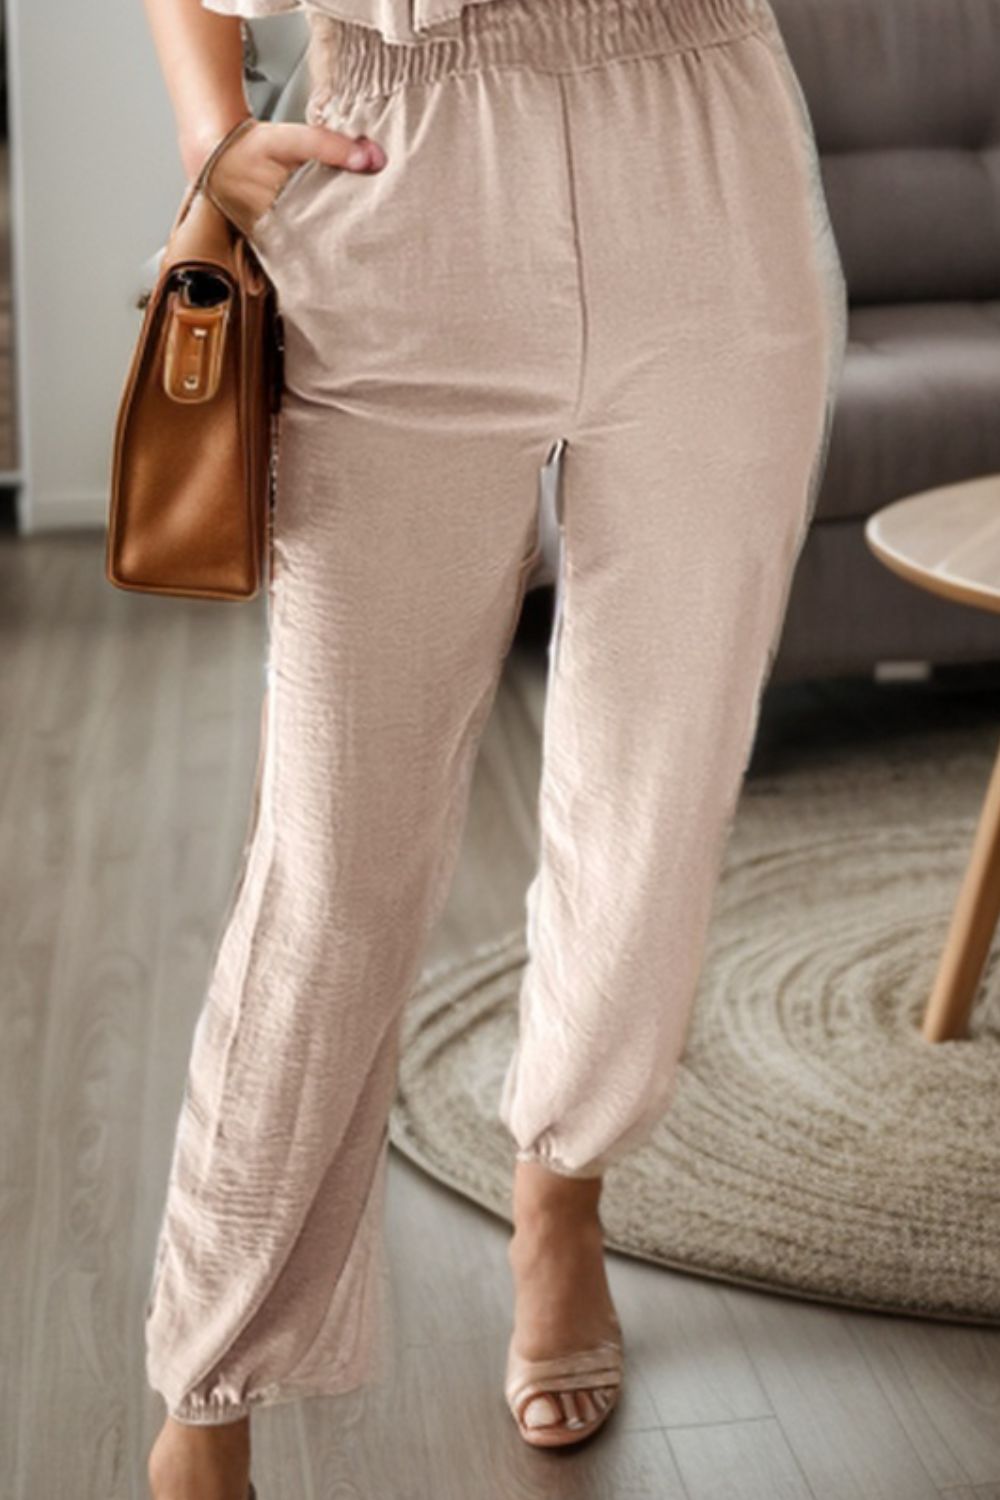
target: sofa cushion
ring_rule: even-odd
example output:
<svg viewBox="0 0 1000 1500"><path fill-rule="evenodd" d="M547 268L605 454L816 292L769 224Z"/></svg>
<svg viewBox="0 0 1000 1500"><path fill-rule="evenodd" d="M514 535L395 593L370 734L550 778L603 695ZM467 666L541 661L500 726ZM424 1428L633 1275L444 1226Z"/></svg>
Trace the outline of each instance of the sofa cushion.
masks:
<svg viewBox="0 0 1000 1500"><path fill-rule="evenodd" d="M833 226L853 303L1000 296L1000 0L772 0L772 7L807 100L821 156L823 180Z"/></svg>
<svg viewBox="0 0 1000 1500"><path fill-rule="evenodd" d="M816 505L816 520L866 518L879 506L911 492L1000 469L1000 301L903 303L850 309L849 346L840 383L827 464Z"/></svg>

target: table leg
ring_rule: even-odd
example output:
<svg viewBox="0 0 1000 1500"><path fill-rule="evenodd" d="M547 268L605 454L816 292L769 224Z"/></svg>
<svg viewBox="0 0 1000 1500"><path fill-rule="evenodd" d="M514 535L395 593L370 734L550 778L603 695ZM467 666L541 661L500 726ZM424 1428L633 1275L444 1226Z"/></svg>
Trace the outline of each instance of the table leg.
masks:
<svg viewBox="0 0 1000 1500"><path fill-rule="evenodd" d="M931 995L923 1017L921 1033L928 1042L965 1037L971 1011L1000 915L1000 759L998 755L986 794L970 858L956 904Z"/></svg>

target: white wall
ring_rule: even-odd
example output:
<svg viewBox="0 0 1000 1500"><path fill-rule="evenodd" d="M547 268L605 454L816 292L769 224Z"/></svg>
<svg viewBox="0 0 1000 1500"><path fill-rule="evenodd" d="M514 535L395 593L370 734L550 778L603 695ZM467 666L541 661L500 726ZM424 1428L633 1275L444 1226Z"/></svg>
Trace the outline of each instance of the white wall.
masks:
<svg viewBox="0 0 1000 1500"><path fill-rule="evenodd" d="M172 118L141 0L5 0L8 32L15 341L22 469L19 526L25 532L63 526L105 525L114 414L141 316L134 304L142 283L142 266L165 240L185 187Z"/></svg>

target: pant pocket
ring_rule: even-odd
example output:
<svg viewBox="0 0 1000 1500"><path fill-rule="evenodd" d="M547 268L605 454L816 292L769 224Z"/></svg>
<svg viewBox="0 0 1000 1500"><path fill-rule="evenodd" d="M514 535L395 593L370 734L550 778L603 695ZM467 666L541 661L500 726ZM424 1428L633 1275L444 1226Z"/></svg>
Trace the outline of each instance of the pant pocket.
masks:
<svg viewBox="0 0 1000 1500"><path fill-rule="evenodd" d="M297 196L303 185L307 185L326 164L315 158L308 158L290 172L265 210L254 219L243 231L252 245L259 245L284 215L293 199Z"/></svg>
<svg viewBox="0 0 1000 1500"><path fill-rule="evenodd" d="M204 186L207 195L225 217L254 247L266 235L303 182L307 182L323 164L315 158L307 158L288 173L264 211L249 219L244 210L216 180L218 163L224 160L228 152L228 146L220 154L209 170Z"/></svg>

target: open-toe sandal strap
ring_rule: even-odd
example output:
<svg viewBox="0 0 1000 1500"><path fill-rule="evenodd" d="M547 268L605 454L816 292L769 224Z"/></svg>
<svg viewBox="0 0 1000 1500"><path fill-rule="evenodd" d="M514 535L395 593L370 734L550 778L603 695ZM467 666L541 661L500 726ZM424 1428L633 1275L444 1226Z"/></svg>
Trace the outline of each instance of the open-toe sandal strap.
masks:
<svg viewBox="0 0 1000 1500"><path fill-rule="evenodd" d="M585 1377L609 1370L620 1376L623 1364L623 1351L620 1345L612 1341L605 1341L598 1345L569 1354L542 1359L527 1359L508 1349L507 1378L509 1383L525 1381L543 1381L548 1379L580 1375Z"/></svg>
<svg viewBox="0 0 1000 1500"><path fill-rule="evenodd" d="M530 1391L539 1394L547 1392L563 1392L620 1386L622 1382L621 1369L613 1364L587 1371L567 1370L542 1377L513 1377L506 1383L505 1392L509 1401L520 1405L525 1394Z"/></svg>
<svg viewBox="0 0 1000 1500"><path fill-rule="evenodd" d="M507 1397L509 1407L519 1424L525 1426L524 1418L528 1405L537 1398L554 1395L558 1391L592 1390L615 1385L616 1389L614 1397L610 1398L608 1406L602 1410L591 1421L597 1421L608 1415L617 1398L617 1384L614 1380L602 1380L586 1383L579 1379L575 1384L529 1384L508 1392Z"/></svg>
<svg viewBox="0 0 1000 1500"><path fill-rule="evenodd" d="M533 1397L550 1393L618 1387L622 1384L622 1363L605 1351L589 1351L587 1358L571 1358L515 1362L510 1371L505 1388L505 1393L508 1403L520 1418L526 1404Z"/></svg>

